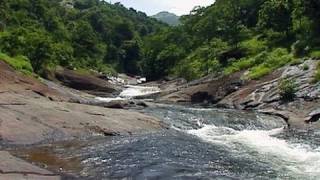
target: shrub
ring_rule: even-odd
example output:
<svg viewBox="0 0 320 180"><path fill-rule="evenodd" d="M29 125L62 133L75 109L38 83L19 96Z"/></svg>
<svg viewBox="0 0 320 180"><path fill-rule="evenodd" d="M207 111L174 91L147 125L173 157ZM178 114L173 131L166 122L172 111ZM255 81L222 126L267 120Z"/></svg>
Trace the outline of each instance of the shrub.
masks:
<svg viewBox="0 0 320 180"><path fill-rule="evenodd" d="M196 79L201 77L205 75L203 73L200 69L200 68L202 65L200 61L194 61L187 63L186 60L183 60L176 68L174 71L174 75L178 77L182 77L189 81L190 80Z"/></svg>
<svg viewBox="0 0 320 180"><path fill-rule="evenodd" d="M258 79L268 74L274 70L283 66L293 61L294 59L293 55L288 53L289 52L285 49L281 48L278 48L268 54L267 56L263 56L264 60L263 63L250 69L249 76L249 78L254 79Z"/></svg>
<svg viewBox="0 0 320 180"><path fill-rule="evenodd" d="M247 58L243 58L238 61L234 62L231 66L227 67L224 72L226 73L224 74L230 74L239 71L251 68L252 67L256 66L264 62L266 59L268 55L269 54L265 51L263 51L263 52L253 57Z"/></svg>
<svg viewBox="0 0 320 180"><path fill-rule="evenodd" d="M283 101L292 101L294 98L297 91L296 87L296 83L293 79L285 78L279 82L279 87L278 85L279 91L280 96Z"/></svg>
<svg viewBox="0 0 320 180"><path fill-rule="evenodd" d="M312 50L310 53L310 57L316 59L320 59L320 50Z"/></svg>
<svg viewBox="0 0 320 180"><path fill-rule="evenodd" d="M314 78L312 82L315 83L319 82L320 80L320 64L319 62L315 73Z"/></svg>
<svg viewBox="0 0 320 180"><path fill-rule="evenodd" d="M299 40L297 41L293 44L291 48L294 55L294 56L299 57L307 55L310 52L308 52L309 50L307 41L301 41Z"/></svg>
<svg viewBox="0 0 320 180"><path fill-rule="evenodd" d="M232 74L232 73L240 71L252 67L252 58L244 58L240 59L240 60L233 63L224 70L224 73L227 74Z"/></svg>
<svg viewBox="0 0 320 180"><path fill-rule="evenodd" d="M302 68L305 72L306 71L309 70L310 66L309 68L308 64L304 64Z"/></svg>
<svg viewBox="0 0 320 180"><path fill-rule="evenodd" d="M31 75L33 73L33 69L31 64L28 58L24 56L9 57L8 55L1 53L0 54L0 60L2 60L9 64L12 67L16 70L17 70L24 73L25 74Z"/></svg>
<svg viewBox="0 0 320 180"><path fill-rule="evenodd" d="M291 66L298 65L303 63L303 59L295 58L290 62L290 64Z"/></svg>
<svg viewBox="0 0 320 180"><path fill-rule="evenodd" d="M196 49L195 51L175 65L171 70L170 75L181 77L182 77L188 80L192 80L195 79L200 78L209 74L214 73L220 72L221 70L222 65L220 63L218 58L221 53L227 48L226 44L220 40L212 40L210 43L211 46L202 46Z"/></svg>
<svg viewBox="0 0 320 180"><path fill-rule="evenodd" d="M241 41L240 46L241 48L246 50L248 55L255 55L261 52L266 50L267 49L266 42L258 39L260 38L257 36L253 38L242 42Z"/></svg>
<svg viewBox="0 0 320 180"><path fill-rule="evenodd" d="M267 59L266 63L267 63L269 67L273 68L277 68L285 65L292 61L294 59L292 54L289 54L287 50L283 48L278 48L273 51L272 51Z"/></svg>
<svg viewBox="0 0 320 180"><path fill-rule="evenodd" d="M249 75L247 76L251 79L255 79L255 80L260 78L266 75L267 75L272 72L272 69L268 67L263 64L261 65L260 65L251 69Z"/></svg>
<svg viewBox="0 0 320 180"><path fill-rule="evenodd" d="M116 70L112 67L108 65L104 64L102 64L98 67L98 71L106 75L109 75L113 76L117 75L117 74Z"/></svg>

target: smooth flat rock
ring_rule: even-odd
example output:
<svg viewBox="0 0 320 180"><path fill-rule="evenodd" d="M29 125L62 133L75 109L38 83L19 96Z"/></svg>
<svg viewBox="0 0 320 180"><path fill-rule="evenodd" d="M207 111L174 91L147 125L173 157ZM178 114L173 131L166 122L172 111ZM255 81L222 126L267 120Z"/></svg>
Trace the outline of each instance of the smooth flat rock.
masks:
<svg viewBox="0 0 320 180"><path fill-rule="evenodd" d="M13 156L8 152L4 151L0 151L0 180L22 180L26 179L29 180L37 180L41 179L48 180L57 180L61 179L60 176L53 173L47 170L38 167L20 159Z"/></svg>
<svg viewBox="0 0 320 180"><path fill-rule="evenodd" d="M58 176L46 176L30 174L0 174L0 180L59 180L62 179Z"/></svg>
<svg viewBox="0 0 320 180"><path fill-rule="evenodd" d="M164 127L161 121L155 118L133 111L117 109L112 109L95 106L86 105L64 102L49 101L41 96L34 95L33 97L22 94L6 93L2 93L0 97L0 136L3 142L10 144L32 144L47 141L57 141L83 137L83 136L104 135L131 134L154 131L161 129Z"/></svg>
<svg viewBox="0 0 320 180"><path fill-rule="evenodd" d="M64 85L71 88L87 92L87 93L99 96L109 96L115 94L119 94L120 90L120 88L113 84L112 84L106 80L98 78L98 77L88 74L82 74L78 72L75 71L62 68L57 68L55 72L54 73L54 78L61 82Z"/></svg>
<svg viewBox="0 0 320 180"><path fill-rule="evenodd" d="M107 136L111 136L121 134L130 134L146 132L158 130L164 127L160 120L140 113L126 110L112 109L105 108L93 103L93 97L81 92L46 81L42 82L35 78L17 72L4 62L0 60L0 143L5 144L31 144L45 142L51 142L98 135ZM117 91L117 87L113 86L108 82L93 76L87 76L65 69L56 72L61 75L61 81L75 88L82 90L96 91L110 93Z"/></svg>

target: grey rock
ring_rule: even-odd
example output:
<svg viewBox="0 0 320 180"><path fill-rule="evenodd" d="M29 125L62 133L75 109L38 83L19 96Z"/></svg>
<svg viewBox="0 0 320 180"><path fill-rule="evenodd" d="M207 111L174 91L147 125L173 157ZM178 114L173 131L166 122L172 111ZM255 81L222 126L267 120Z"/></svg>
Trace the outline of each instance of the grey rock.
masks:
<svg viewBox="0 0 320 180"><path fill-rule="evenodd" d="M320 118L320 109L315 109L317 110L313 110L310 114L309 112L309 115L305 120L306 123L310 123L318 121Z"/></svg>

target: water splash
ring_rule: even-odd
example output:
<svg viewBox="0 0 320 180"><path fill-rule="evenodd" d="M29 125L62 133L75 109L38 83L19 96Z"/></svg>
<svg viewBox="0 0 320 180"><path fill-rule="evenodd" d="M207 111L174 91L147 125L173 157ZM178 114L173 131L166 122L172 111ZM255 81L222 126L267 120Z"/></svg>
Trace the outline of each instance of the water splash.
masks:
<svg viewBox="0 0 320 180"><path fill-rule="evenodd" d="M189 130L187 133L194 135L209 143L224 145L227 148L231 148L239 154L244 153L256 154L257 158L268 162L273 165L275 169L285 169L290 172L290 177L298 176L303 177L308 177L308 179L314 179L320 175L320 153L319 149L312 149L308 144L292 144L285 140L274 136L283 132L283 128L279 128L267 131L261 130L245 130L239 131L226 127L219 127L212 125L207 125L198 130ZM252 153L253 150L256 153Z"/></svg>
<svg viewBox="0 0 320 180"><path fill-rule="evenodd" d="M125 89L121 92L119 96L114 98L110 97L96 97L95 100L104 102L121 101L137 97L141 96L150 95L160 92L160 89L157 87L151 87L137 86L127 85Z"/></svg>
<svg viewBox="0 0 320 180"><path fill-rule="evenodd" d="M160 92L160 89L157 87L152 87L136 86L128 85L126 89L121 92L119 96L125 98L130 98L140 96L149 95L154 94Z"/></svg>
<svg viewBox="0 0 320 180"><path fill-rule="evenodd" d="M102 102L106 102L109 103L107 102L118 101L125 100L125 98L118 97L114 98L108 98L100 97L96 97L95 100L102 101Z"/></svg>

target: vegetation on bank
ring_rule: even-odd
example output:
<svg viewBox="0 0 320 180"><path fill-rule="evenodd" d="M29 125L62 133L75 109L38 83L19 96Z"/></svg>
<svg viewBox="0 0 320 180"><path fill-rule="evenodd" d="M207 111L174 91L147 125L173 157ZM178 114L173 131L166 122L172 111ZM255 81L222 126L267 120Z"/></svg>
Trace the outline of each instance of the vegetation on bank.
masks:
<svg viewBox="0 0 320 180"><path fill-rule="evenodd" d="M11 0L9 1L0 1L0 51L12 57L24 56L28 58L35 72L39 74L43 73L45 69L60 66L66 67L72 69L83 69L87 70L91 69L102 72L107 74L111 74L117 71L132 74L140 74L139 61L142 57L142 41L143 37L149 34L157 32L161 28L168 26L148 17L145 13L139 12L133 9L128 9L118 3L114 4L110 4L104 1L96 0L39 0L35 1L31 0Z"/></svg>
<svg viewBox="0 0 320 180"><path fill-rule="evenodd" d="M108 74L122 73L145 75L150 81L168 76L177 76L192 80L212 73L221 74L228 74L244 70L249 70L246 78L258 79L287 64L297 64L305 57L320 58L320 5L320 1L304 0L217 0L211 6L194 8L189 14L180 18L180 26L170 27L133 9L127 9L119 3L113 4L98 0L59 0L55 1L43 0L34 1L30 0L14 0L10 1L0 1L0 51L26 63L30 63L32 67L13 65L12 66L41 74L46 69L61 66L77 70L82 73L87 73L91 70L99 71ZM320 79L317 74L315 79Z"/></svg>
<svg viewBox="0 0 320 180"><path fill-rule="evenodd" d="M281 100L285 102L293 101L296 95L297 90L297 86L295 80L293 79L287 78L283 78L279 83L279 92Z"/></svg>
<svg viewBox="0 0 320 180"><path fill-rule="evenodd" d="M31 75L33 73L33 69L31 64L28 58L23 56L10 57L7 55L0 52L0 59L8 64L13 68L18 71L22 72L28 75Z"/></svg>
<svg viewBox="0 0 320 180"><path fill-rule="evenodd" d="M313 82L314 83L320 82L320 63L319 63L316 70L315 76Z"/></svg>
<svg viewBox="0 0 320 180"><path fill-rule="evenodd" d="M148 45L145 49L144 61L148 70L152 66L159 66L160 68L145 72L148 77L155 79L165 76L181 76L190 80L201 77L210 73L223 73L228 74L243 70L250 70L247 78L258 79L278 68L288 64L294 64L301 63L301 59L305 57L320 58L320 33L320 14L318 10L320 7L320 1L302 0L281 0L277 1L273 0L217 0L214 4L208 7L196 7L189 15L181 17L181 25L177 27L166 29L161 32L149 36L146 41Z"/></svg>

